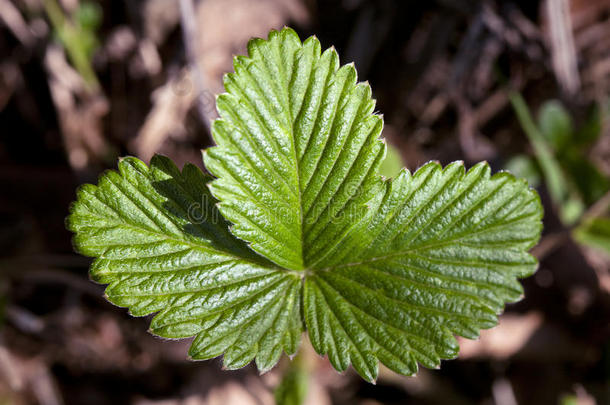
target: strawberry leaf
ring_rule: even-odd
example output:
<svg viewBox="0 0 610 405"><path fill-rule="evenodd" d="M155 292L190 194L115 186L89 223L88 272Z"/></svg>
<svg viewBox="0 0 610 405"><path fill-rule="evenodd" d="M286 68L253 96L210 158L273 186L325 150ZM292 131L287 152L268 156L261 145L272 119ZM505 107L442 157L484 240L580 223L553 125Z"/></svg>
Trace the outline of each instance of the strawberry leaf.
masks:
<svg viewBox="0 0 610 405"><path fill-rule="evenodd" d="M369 85L358 83L353 65L340 66L334 48L321 52L320 42L312 37L302 43L292 29L271 32L268 40L256 39L248 43L249 57L235 57L235 72L225 76L226 93L217 98L220 118L213 123L213 135L218 145L207 150L203 161L213 177L188 164L181 172L166 157L154 157L149 167L133 157L119 162L119 172L106 172L97 185L82 186L67 223L75 235L76 250L96 258L90 270L93 280L107 284L107 299L139 316L158 312L151 322L151 332L168 338L195 337L189 352L194 359L206 359L223 355L226 368L240 368L254 359L262 372L274 366L283 352L294 354L305 326L316 352L327 356L337 371L352 366L368 382L377 379L379 361L402 375L415 374L419 363L430 368L458 354L457 335L475 339L481 329L493 327L506 302L518 301L524 292L518 279L533 274L538 262L527 252L540 239L542 210L537 193L506 171L492 176L488 164L481 163L466 171L460 161L444 167L430 162L412 174L404 170L388 181L377 173L385 155L385 144L379 139L383 120L375 113Z"/></svg>

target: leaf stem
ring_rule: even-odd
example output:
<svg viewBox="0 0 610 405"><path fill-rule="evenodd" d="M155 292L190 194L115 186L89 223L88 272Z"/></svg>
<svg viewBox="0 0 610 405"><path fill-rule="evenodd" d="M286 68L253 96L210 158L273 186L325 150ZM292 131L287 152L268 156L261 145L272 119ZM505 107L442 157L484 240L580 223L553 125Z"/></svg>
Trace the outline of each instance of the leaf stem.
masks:
<svg viewBox="0 0 610 405"><path fill-rule="evenodd" d="M279 384L275 389L274 394L276 405L303 405L308 391L310 375L310 369L305 358L305 352L302 348L289 363L288 367L285 371Z"/></svg>

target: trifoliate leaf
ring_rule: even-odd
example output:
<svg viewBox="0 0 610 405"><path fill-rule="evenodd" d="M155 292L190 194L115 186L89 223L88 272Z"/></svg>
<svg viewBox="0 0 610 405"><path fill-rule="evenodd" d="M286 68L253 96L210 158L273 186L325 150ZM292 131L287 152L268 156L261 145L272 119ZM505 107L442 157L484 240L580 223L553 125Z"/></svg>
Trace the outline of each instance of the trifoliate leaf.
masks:
<svg viewBox="0 0 610 405"><path fill-rule="evenodd" d="M107 299L119 306L128 307L134 316L142 316L159 311L151 322L151 333L168 338L195 337L189 353L194 359L208 359L224 354L224 365L228 368L241 368L255 358L260 370L267 370L277 363L283 349L290 354L296 353L302 330L300 314L301 280L295 274L277 268L256 255L228 232L228 225L215 208L216 201L205 186L211 179L193 165L186 165L181 173L168 158L157 156L152 159L150 168L136 158L125 158L119 164L119 172L109 171L100 178L98 186L85 185L78 192L78 200L72 205L67 227L76 234L74 241L76 249L85 255L97 257L91 268L91 279L109 285L106 290Z"/></svg>
<svg viewBox="0 0 610 405"><path fill-rule="evenodd" d="M458 348L454 335L476 338L480 329L494 326L505 303L519 299L524 292L517 279L532 274L537 262L528 252L540 236L542 212L537 194L522 181L505 172L490 176L490 167L482 162L466 172L462 163L454 163L444 168L431 162L412 174L403 169L393 180L384 180L377 172L386 150L379 138L383 120L375 114L369 85L357 83L353 65L339 66L337 54L332 48L322 53L318 40L312 37L302 43L292 30L272 31L268 40L255 39L248 44L249 56L235 58L235 71L224 78L227 93L218 97L219 118L212 127L217 146L207 150L204 161L214 179L189 164L181 172L165 158L155 157L149 167L131 157L120 162L119 173L107 172L96 186L86 185L80 190L67 225L76 233L75 245L83 253L97 258L90 273L97 282L108 283L107 295L112 302L129 308L136 316L159 312L152 321L151 332L170 338L196 336L190 352L195 359L223 355L227 368L242 367L254 358L262 371L274 366L282 351L294 354L305 324L316 352L327 355L336 370L344 370L351 364L369 382L377 377L379 362L406 376L415 373L419 364L437 368L441 359L455 358Z"/></svg>

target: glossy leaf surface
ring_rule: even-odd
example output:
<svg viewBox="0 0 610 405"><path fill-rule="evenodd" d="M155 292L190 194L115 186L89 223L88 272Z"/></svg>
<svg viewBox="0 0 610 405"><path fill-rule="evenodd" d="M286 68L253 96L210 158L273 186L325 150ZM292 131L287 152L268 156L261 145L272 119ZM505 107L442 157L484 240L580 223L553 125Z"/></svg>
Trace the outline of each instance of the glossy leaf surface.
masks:
<svg viewBox="0 0 610 405"><path fill-rule="evenodd" d="M542 211L537 194L524 182L505 172L491 176L489 166L483 162L466 171L460 161L443 168L437 163L427 164L412 174L403 169L394 179L385 180L377 173L386 151L380 138L382 119L376 115L369 85L358 83L353 65L340 66L334 49L321 52L320 42L313 37L302 43L293 30L272 31L268 40L250 41L248 57L235 58L235 71L224 78L227 92L217 98L220 117L212 127L217 146L207 150L204 161L213 178L189 164L180 172L167 158L155 157L149 167L133 157L120 162L118 172L106 172L97 185L82 186L68 221L79 252L96 258L91 269L92 279L109 285L106 291L109 301L128 308L135 316L158 312L151 323L151 332L169 338L196 336L190 351L192 358L205 359L223 355L227 368L241 367L254 359L262 371L272 368L283 351L292 354L297 350L301 333L306 329L316 352L327 355L336 370L344 370L351 364L368 381L376 380L379 360L397 373L414 374L419 364L436 368L441 360L456 357L458 348L454 335L476 338L480 329L493 327L506 302L516 301L524 294L518 279L533 274L538 263L528 252L540 236Z"/></svg>

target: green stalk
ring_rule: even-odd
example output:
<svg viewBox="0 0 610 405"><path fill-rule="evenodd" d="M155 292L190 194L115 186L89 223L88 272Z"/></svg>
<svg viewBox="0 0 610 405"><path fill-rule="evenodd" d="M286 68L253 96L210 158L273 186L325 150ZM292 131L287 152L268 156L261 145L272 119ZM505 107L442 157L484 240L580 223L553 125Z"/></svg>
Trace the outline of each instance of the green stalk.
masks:
<svg viewBox="0 0 610 405"><path fill-rule="evenodd" d="M72 22L67 19L56 0L45 0L44 3L45 10L54 29L65 49L71 62L89 87L90 90L94 91L99 87L99 83L84 45L81 40L82 36L81 30L76 27Z"/></svg>
<svg viewBox="0 0 610 405"><path fill-rule="evenodd" d="M310 373L303 354L304 350L301 350L290 362L288 367L285 372L280 383L276 388L274 393L275 399L277 405L301 405L303 404L307 394L309 383Z"/></svg>
<svg viewBox="0 0 610 405"><path fill-rule="evenodd" d="M578 195L570 190L568 181L564 176L561 168L558 162L555 158L554 152L535 123L524 99L518 92L509 91L509 99L520 123L531 144L545 179L546 185L552 200L560 208L560 216L563 222L567 225L571 225L575 223L582 214L584 210L584 205Z"/></svg>

